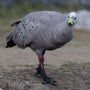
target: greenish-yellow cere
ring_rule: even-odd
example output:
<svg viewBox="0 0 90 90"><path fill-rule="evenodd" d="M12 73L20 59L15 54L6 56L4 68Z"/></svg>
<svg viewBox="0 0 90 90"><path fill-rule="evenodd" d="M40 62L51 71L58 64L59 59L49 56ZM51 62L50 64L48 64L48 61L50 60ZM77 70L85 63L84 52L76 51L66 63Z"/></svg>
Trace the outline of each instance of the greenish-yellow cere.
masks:
<svg viewBox="0 0 90 90"><path fill-rule="evenodd" d="M72 23L74 22L73 18L69 18L68 23L74 24Z"/></svg>

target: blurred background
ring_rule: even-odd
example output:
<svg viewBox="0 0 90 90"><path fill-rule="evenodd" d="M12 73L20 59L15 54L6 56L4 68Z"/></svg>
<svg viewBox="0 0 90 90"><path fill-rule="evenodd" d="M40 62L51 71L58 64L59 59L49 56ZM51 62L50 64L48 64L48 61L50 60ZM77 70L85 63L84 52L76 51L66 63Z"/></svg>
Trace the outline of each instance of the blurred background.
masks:
<svg viewBox="0 0 90 90"><path fill-rule="evenodd" d="M56 11L64 13L70 13L68 12L73 11L77 12L78 16L78 22L76 26L75 27L74 36L74 40L72 41L68 44L66 45L79 46L90 46L90 18L90 0L0 0L0 47L5 47L5 39L6 37L13 28L10 28L10 24L19 19L23 17L27 14L31 12L38 11L48 10L51 11Z"/></svg>

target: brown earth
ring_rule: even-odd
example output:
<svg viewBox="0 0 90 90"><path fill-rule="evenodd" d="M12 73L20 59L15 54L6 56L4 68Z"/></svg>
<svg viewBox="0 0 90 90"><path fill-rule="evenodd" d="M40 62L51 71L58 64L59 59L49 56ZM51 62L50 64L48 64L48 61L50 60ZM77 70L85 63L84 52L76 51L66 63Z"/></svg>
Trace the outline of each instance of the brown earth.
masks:
<svg viewBox="0 0 90 90"><path fill-rule="evenodd" d="M5 90L90 90L90 47L75 47L65 46L67 47L63 47L54 51L47 51L45 57L45 66L47 74L56 80L58 85L57 87L50 85L43 85L41 82L42 80L35 77L34 78L35 68L36 68L38 63L38 59L35 53L28 48L23 50L15 47L13 48L8 49L0 48L0 87L4 89Z"/></svg>
<svg viewBox="0 0 90 90"><path fill-rule="evenodd" d="M70 47L66 46L65 48L65 46L61 48L53 51L47 51L45 55L45 64L47 64L58 67L59 66L64 63L71 61L72 62L79 62L77 63L86 62L90 62L90 47ZM9 49L0 48L0 65L2 65L6 67L6 66L15 65L34 65L38 64L38 59L36 55L31 49L27 48L23 50L18 48L7 48Z"/></svg>

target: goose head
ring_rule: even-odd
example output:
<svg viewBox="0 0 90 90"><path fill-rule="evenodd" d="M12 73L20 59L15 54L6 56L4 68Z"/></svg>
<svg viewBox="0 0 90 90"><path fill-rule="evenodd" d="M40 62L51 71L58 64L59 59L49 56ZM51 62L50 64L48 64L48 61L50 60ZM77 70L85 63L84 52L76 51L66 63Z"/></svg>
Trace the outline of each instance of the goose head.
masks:
<svg viewBox="0 0 90 90"><path fill-rule="evenodd" d="M77 14L74 12L70 12L68 16L68 25L71 26L76 24L77 22Z"/></svg>

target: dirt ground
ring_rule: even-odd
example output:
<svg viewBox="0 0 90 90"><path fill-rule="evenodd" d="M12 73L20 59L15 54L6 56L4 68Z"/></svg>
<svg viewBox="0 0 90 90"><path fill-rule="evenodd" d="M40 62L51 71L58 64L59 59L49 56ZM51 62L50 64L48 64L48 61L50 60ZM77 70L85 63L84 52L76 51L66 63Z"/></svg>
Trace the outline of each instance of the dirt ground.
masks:
<svg viewBox="0 0 90 90"><path fill-rule="evenodd" d="M47 64L57 67L64 63L71 61L72 62L79 62L77 63L86 62L90 62L90 47L71 47L65 46L61 48L53 51L47 51L45 55L45 64ZM35 53L29 48L23 49L25 50L21 49L15 47L13 48L4 49L6 48L0 48L0 63L1 67L3 65L4 67L12 65L34 65L38 64L38 59Z"/></svg>
<svg viewBox="0 0 90 90"><path fill-rule="evenodd" d="M49 85L42 85L41 80L42 79L36 79L38 78L34 77L35 69L38 64L38 59L36 55L32 50L28 48L23 50L15 47L10 49L0 48L0 87L4 89L2 90L90 90L90 47L72 47L67 46L63 47L54 51L47 51L45 57L45 65L46 71L48 75L56 80L58 85L57 87Z"/></svg>

